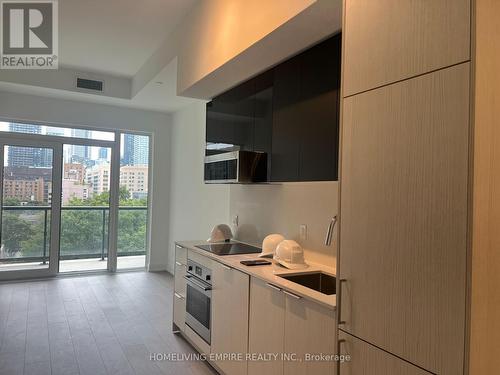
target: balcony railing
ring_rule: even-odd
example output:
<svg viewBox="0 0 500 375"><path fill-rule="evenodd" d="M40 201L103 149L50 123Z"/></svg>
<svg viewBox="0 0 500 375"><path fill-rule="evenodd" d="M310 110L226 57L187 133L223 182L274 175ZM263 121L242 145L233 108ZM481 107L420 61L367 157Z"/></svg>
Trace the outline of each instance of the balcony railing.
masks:
<svg viewBox="0 0 500 375"><path fill-rule="evenodd" d="M4 206L2 217L2 246L0 250L0 263L29 262L40 262L44 264L49 260L50 236L50 217L52 210L50 206ZM88 259L99 258L103 260L107 257L108 249L108 237L109 207L103 206L62 206L61 211L60 250L59 260L78 259ZM144 255L146 251L146 240L147 206L120 206L118 212L118 256Z"/></svg>

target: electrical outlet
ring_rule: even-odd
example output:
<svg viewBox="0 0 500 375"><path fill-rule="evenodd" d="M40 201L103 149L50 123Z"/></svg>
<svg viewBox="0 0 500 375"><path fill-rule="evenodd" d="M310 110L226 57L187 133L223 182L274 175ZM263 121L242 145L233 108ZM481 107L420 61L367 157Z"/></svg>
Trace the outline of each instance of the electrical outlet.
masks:
<svg viewBox="0 0 500 375"><path fill-rule="evenodd" d="M301 240L306 240L307 238L307 225L305 224L301 224L299 228L299 235Z"/></svg>
<svg viewBox="0 0 500 375"><path fill-rule="evenodd" d="M234 227L238 227L239 223L239 219L238 215L235 215L234 217L233 215L232 224Z"/></svg>

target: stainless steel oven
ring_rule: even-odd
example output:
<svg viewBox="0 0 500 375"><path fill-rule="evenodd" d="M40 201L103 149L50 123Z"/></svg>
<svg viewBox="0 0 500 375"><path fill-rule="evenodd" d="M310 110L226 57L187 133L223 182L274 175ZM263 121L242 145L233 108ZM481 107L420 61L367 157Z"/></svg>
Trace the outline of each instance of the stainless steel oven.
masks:
<svg viewBox="0 0 500 375"><path fill-rule="evenodd" d="M188 259L187 266L187 273L185 276L187 289L186 290L186 316L185 323L192 329L205 341L210 345L211 339L211 293L212 287L211 274L211 270L193 261Z"/></svg>

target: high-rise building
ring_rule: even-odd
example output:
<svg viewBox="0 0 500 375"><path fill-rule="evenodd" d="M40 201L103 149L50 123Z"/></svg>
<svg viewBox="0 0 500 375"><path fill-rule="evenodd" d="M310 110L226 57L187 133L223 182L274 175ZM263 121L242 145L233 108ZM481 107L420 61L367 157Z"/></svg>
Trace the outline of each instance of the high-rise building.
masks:
<svg viewBox="0 0 500 375"><path fill-rule="evenodd" d="M25 124L19 123L10 123L9 126L9 131L12 132L30 134L41 134L42 128L40 125Z"/></svg>
<svg viewBox="0 0 500 375"><path fill-rule="evenodd" d="M67 162L83 162L90 159L90 147L81 145L71 145L69 154ZM87 130L79 129L71 129L71 136L77 138L82 138L86 139L90 138L91 132Z"/></svg>
<svg viewBox="0 0 500 375"><path fill-rule="evenodd" d="M99 159L107 160L108 158L108 148L101 147L99 150Z"/></svg>
<svg viewBox="0 0 500 375"><path fill-rule="evenodd" d="M8 166L15 167L41 167L48 168L52 166L52 158L53 150L46 148L26 147L16 146L8 146ZM41 134L42 126L37 125L10 123L8 128L12 132L16 132L28 134Z"/></svg>
<svg viewBox="0 0 500 375"><path fill-rule="evenodd" d="M148 165L149 153L149 137L145 136L129 134L124 134L124 150L122 162L125 165Z"/></svg>
<svg viewBox="0 0 500 375"><path fill-rule="evenodd" d="M43 167L52 167L53 163L53 152L49 149L42 149L41 154L41 162ZM64 130L65 129L53 127L46 127L45 131L45 135L59 136L63 136L65 135Z"/></svg>

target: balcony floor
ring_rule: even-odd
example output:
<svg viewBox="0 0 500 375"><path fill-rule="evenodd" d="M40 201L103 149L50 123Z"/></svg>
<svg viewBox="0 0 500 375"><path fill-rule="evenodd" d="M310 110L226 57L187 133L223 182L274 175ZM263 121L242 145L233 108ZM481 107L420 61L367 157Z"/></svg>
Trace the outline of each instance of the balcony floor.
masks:
<svg viewBox="0 0 500 375"><path fill-rule="evenodd" d="M99 258L94 258L92 259L86 259L64 260L60 261L59 272L63 273L70 272L78 272L102 270L107 270L107 258L103 261ZM118 257L117 262L117 269L119 269L145 268L145 255L141 255L137 256L126 256ZM48 268L48 263L44 265L39 262L31 262L29 263L0 263L0 271L29 270Z"/></svg>
<svg viewBox="0 0 500 375"><path fill-rule="evenodd" d="M85 271L106 270L107 268L107 258L103 261L100 259L93 258L95 259L84 259L66 260L60 261L59 272L63 273L68 272L81 272ZM145 255L140 255L138 256L130 256L118 257L117 262L117 269L123 269L138 268L145 267Z"/></svg>

